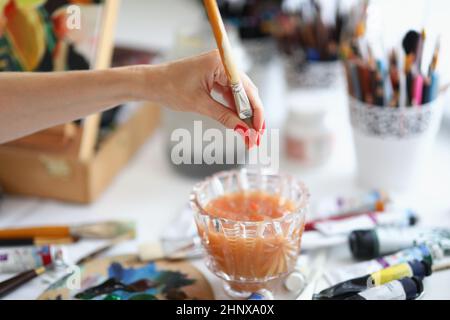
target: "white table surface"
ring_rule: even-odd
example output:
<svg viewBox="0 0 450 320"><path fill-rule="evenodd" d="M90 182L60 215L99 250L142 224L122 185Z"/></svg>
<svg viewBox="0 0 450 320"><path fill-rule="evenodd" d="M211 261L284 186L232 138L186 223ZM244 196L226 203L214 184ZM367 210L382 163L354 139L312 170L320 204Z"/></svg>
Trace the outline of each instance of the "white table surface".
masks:
<svg viewBox="0 0 450 320"><path fill-rule="evenodd" d="M48 200L8 196L0 211L0 227L14 227L41 224L60 224L83 223L108 219L132 219L137 221L137 240L118 246L109 252L109 255L135 253L137 244L158 239L164 229L186 203L195 180L180 176L173 171L165 153L165 142L162 135L159 131L155 136L150 139L131 162L118 176L96 203L86 206L69 204ZM433 160L427 175L417 190L408 195L400 195L396 197L418 211L424 225L437 226L450 226L450 171L448 167L450 162L449 137L442 133L439 137L433 152ZM358 190L355 180L351 141L347 123L344 116L340 128L342 134L337 142L337 150L329 164L320 170L310 171L303 171L292 164L282 160L281 170L293 173L306 182L311 191L312 197L317 199L323 196L339 194L344 191ZM426 294L424 298L450 299L450 270L437 273L425 280ZM29 284L9 295L6 299L35 299L48 285L45 278L34 280ZM345 246L332 250L328 266L337 266L352 263L348 249ZM69 253L74 260L98 246L102 242L82 242L69 247ZM224 297L219 285L215 286L217 297ZM217 280L207 272L209 280L218 285ZM0 279L7 278L3 274Z"/></svg>

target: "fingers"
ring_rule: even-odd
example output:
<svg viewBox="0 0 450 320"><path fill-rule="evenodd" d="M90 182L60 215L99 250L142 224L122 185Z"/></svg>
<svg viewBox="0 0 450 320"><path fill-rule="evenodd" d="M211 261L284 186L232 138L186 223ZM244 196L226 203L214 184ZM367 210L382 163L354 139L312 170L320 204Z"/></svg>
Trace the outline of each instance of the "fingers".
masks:
<svg viewBox="0 0 450 320"><path fill-rule="evenodd" d="M264 120L264 112L262 102L259 96L257 87L253 83L247 75L242 74L241 78L243 83L244 88L246 92L253 110L253 125L256 131L262 131Z"/></svg>
<svg viewBox="0 0 450 320"><path fill-rule="evenodd" d="M207 55L215 67L213 68L214 72L212 79L213 83L209 83L208 87L210 91L214 89L222 95L230 108L235 110L235 105L234 100L228 80L220 58L219 52L216 50L207 53ZM253 110L253 126L255 130L259 132L263 129L264 119L264 112L262 103L258 93L258 89L246 74L242 73L241 78L243 85L249 99L250 104Z"/></svg>
<svg viewBox="0 0 450 320"><path fill-rule="evenodd" d="M219 84L214 84L213 91L215 91L221 95L225 101L227 107L231 109L232 110L236 110L236 108L233 97L231 88L228 86L223 86Z"/></svg>
<svg viewBox="0 0 450 320"><path fill-rule="evenodd" d="M224 106L216 101L212 98L208 98L207 104L202 108L201 113L217 121L227 128L232 129L240 134L243 138L248 148L252 147L259 144L260 139L259 135L255 130L251 130L245 122L239 118L237 114L232 110Z"/></svg>

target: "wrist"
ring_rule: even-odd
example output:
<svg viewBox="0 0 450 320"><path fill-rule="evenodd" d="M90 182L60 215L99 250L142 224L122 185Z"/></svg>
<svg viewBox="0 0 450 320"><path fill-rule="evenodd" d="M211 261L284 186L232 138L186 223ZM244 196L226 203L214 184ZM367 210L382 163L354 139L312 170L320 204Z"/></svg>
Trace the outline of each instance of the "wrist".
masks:
<svg viewBox="0 0 450 320"><path fill-rule="evenodd" d="M162 86L164 86L164 72L165 65L139 65L135 66L128 67L129 71L129 91L131 95L131 99L137 101L149 101L157 103L161 103L162 91L163 91Z"/></svg>

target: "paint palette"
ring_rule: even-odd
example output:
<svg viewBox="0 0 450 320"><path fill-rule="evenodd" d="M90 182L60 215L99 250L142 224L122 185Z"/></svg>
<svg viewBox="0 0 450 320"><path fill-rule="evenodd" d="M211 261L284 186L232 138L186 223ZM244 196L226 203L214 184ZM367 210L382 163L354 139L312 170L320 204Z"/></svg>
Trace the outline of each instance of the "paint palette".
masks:
<svg viewBox="0 0 450 320"><path fill-rule="evenodd" d="M38 299L43 300L71 300L75 299L82 300L189 300L193 299L202 300L214 300L213 290L204 276L194 266L187 262L154 262L146 263L140 262L136 256L129 255L95 260L84 265L79 272L75 272L59 280L48 288Z"/></svg>

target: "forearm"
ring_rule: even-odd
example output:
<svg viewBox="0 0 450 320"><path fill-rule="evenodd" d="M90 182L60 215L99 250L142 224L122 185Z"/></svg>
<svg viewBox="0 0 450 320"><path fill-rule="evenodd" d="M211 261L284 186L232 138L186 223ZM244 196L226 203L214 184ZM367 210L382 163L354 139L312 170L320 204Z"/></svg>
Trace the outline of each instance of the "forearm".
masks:
<svg viewBox="0 0 450 320"><path fill-rule="evenodd" d="M158 67L132 67L93 71L85 71L54 73L0 73L0 143L5 142L49 127L82 118L94 113L100 112L125 102L142 98L142 91L144 79L143 74L148 73L153 76L145 76L147 82L150 77L150 81L157 83L158 71ZM156 91L157 87L151 88Z"/></svg>

